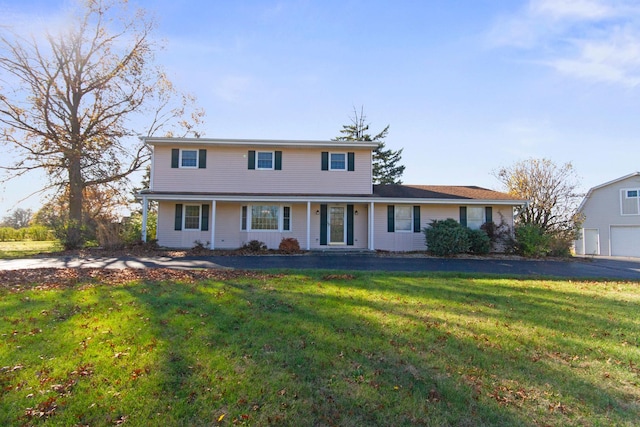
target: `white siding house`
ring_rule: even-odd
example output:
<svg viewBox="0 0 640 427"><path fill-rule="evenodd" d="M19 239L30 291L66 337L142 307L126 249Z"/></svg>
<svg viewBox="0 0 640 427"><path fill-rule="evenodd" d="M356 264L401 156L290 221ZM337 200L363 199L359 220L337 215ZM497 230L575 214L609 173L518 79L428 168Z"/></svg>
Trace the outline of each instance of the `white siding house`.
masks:
<svg viewBox="0 0 640 427"><path fill-rule="evenodd" d="M410 251L426 249L423 228L435 219L453 218L471 227L499 218L513 226L513 208L524 203L503 193L472 186L372 185L372 152L379 145L375 142L275 140L241 140L186 138L144 138L153 151L150 187L138 195L145 207L150 200L158 202L157 240L162 247L189 248L200 242L214 249L237 249L252 240L262 241L270 248L277 248L283 238L296 238L303 249L321 249L325 250L351 248L369 250Z"/></svg>
<svg viewBox="0 0 640 427"><path fill-rule="evenodd" d="M585 218L580 234L580 238L575 242L575 250L577 254L586 255L594 255L640 257L640 172L636 172L608 182L590 189L579 207L579 211Z"/></svg>

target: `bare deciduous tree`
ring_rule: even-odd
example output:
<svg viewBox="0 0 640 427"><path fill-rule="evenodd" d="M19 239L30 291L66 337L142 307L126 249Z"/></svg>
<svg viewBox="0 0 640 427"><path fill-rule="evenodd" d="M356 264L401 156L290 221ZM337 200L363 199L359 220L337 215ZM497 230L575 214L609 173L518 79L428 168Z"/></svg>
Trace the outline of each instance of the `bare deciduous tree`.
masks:
<svg viewBox="0 0 640 427"><path fill-rule="evenodd" d="M2 221L2 226L11 227L17 229L23 228L28 226L33 216L33 213L31 209L27 209L17 208L9 215L4 217Z"/></svg>
<svg viewBox="0 0 640 427"><path fill-rule="evenodd" d="M556 233L573 232L581 221L576 211L581 196L576 191L579 184L575 171L571 163L559 166L549 159L531 159L518 162L511 166L499 169L494 175L504 186L509 194L519 198L529 200L528 204L521 207L516 220L523 224L532 224L537 226L545 233L552 234Z"/></svg>
<svg viewBox="0 0 640 427"><path fill-rule="evenodd" d="M151 37L153 23L141 10L133 14L128 13L125 0L87 0L74 14L74 19L60 32L46 34L43 39L33 35L27 37L6 31L0 34L0 86L0 139L13 150L16 161L3 167L7 173L5 181L36 169L43 169L49 177L48 189L53 188L68 195L68 227L64 245L71 248L82 244L83 204L88 189L119 182L142 167L149 158L149 152L137 136L162 133L172 135L177 132L199 136L194 127L200 123L203 112L195 108L189 113L193 99L177 92L162 70L153 62L156 45Z"/></svg>

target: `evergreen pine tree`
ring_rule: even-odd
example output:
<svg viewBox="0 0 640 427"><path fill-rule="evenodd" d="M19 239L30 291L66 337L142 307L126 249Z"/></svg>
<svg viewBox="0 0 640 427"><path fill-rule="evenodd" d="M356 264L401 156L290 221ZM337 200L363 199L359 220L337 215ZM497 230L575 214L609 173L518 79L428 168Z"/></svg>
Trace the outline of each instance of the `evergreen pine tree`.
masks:
<svg viewBox="0 0 640 427"><path fill-rule="evenodd" d="M378 147L374 150L372 159L373 175L373 184L402 184L401 177L405 169L404 165L399 164L403 149L395 150L387 149L384 140L388 133L389 125L373 137L368 133L369 125L362 109L359 115L354 108L354 116L351 118L352 122L348 125L344 125L340 132L342 135L334 139L337 141L355 141L378 142Z"/></svg>

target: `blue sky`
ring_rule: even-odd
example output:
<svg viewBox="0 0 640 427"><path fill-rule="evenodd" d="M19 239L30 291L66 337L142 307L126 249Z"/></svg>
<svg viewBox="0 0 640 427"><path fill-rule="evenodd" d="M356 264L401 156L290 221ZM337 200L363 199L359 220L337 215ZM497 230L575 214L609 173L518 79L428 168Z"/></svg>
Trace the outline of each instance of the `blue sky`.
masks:
<svg viewBox="0 0 640 427"><path fill-rule="evenodd" d="M406 184L476 185L500 190L500 184L491 172L521 160L546 157L560 164L572 162L580 179L582 191L640 169L640 4L636 1L594 0L418 0L414 1L316 0L205 1L141 0L130 2L148 10L158 22L155 37L165 40L166 48L156 56L178 88L196 95L198 104L206 111L204 134L205 138L330 139L337 136L343 124L348 124L354 110L363 107L373 134L390 124L387 146L394 149L404 148L403 159L406 169L403 180ZM63 12L69 1L0 0L0 23L51 22ZM42 177L7 184L0 192L0 215L19 206L38 209L39 197L15 205Z"/></svg>

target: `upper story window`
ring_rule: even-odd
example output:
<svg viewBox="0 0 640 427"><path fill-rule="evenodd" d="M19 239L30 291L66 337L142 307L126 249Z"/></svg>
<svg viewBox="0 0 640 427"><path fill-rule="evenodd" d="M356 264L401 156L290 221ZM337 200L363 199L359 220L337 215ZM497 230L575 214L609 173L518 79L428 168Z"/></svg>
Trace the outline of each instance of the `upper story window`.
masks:
<svg viewBox="0 0 640 427"><path fill-rule="evenodd" d="M256 169L267 170L273 170L273 160L274 152L256 152Z"/></svg>
<svg viewBox="0 0 640 427"><path fill-rule="evenodd" d="M282 151L261 151L249 150L247 155L248 163L248 170L282 170Z"/></svg>
<svg viewBox="0 0 640 427"><path fill-rule="evenodd" d="M346 153L330 153L330 165L329 169L332 170L346 170Z"/></svg>
<svg viewBox="0 0 640 427"><path fill-rule="evenodd" d="M621 192L621 215L640 215L640 189L622 189Z"/></svg>
<svg viewBox="0 0 640 427"><path fill-rule="evenodd" d="M198 164L198 154L197 150L180 150L180 166L183 168L197 168Z"/></svg>
<svg viewBox="0 0 640 427"><path fill-rule="evenodd" d="M202 169L206 168L206 159L207 149L176 149L171 149L171 168Z"/></svg>
<svg viewBox="0 0 640 427"><path fill-rule="evenodd" d="M355 171L355 152L337 153L321 152L321 170L326 171Z"/></svg>

